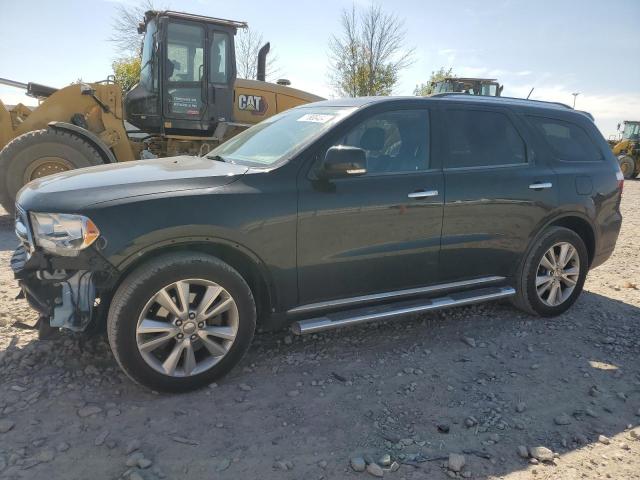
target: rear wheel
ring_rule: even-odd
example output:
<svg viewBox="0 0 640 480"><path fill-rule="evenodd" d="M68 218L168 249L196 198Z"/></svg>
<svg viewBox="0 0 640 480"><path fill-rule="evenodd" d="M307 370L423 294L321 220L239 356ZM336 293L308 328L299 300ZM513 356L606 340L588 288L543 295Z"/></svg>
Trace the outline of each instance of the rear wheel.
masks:
<svg viewBox="0 0 640 480"><path fill-rule="evenodd" d="M629 156L622 156L618 158L620 168L625 179L630 179L634 177L635 165L634 159Z"/></svg>
<svg viewBox="0 0 640 480"><path fill-rule="evenodd" d="M107 321L109 341L116 359L127 375L135 381L155 390L164 391L186 391L203 387L228 372L239 362L251 343L256 323L256 310L251 290L237 271L217 258L200 254L176 253L163 256L140 267L127 277L116 292L111 303Z"/></svg>
<svg viewBox="0 0 640 480"><path fill-rule="evenodd" d="M49 128L26 133L14 139L0 151L0 203L9 213L13 212L16 194L22 186L35 179L73 169L102 164L103 159L96 149L88 142L76 135L60 130Z"/></svg>
<svg viewBox="0 0 640 480"><path fill-rule="evenodd" d="M531 314L543 316L553 316L561 314L570 307L581 293L588 270L588 253L585 245L581 237L571 230L563 227L551 227L540 236L532 247L524 263L518 283L516 296L513 301L517 307Z"/></svg>

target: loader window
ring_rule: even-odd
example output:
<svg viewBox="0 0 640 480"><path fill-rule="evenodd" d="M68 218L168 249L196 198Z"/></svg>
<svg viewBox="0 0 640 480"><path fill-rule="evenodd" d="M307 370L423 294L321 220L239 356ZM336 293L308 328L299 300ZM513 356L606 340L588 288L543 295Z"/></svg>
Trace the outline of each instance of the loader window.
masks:
<svg viewBox="0 0 640 480"><path fill-rule="evenodd" d="M147 89L151 91L157 90L157 57L154 53L156 32L157 32L156 22L152 19L147 25L143 44L143 48L141 62L140 83Z"/></svg>
<svg viewBox="0 0 640 480"><path fill-rule="evenodd" d="M211 45L210 58L210 68L209 81L212 83L221 83L226 84L228 81L228 36L226 33L218 32L214 32Z"/></svg>
<svg viewBox="0 0 640 480"><path fill-rule="evenodd" d="M640 124L636 123L630 123L626 122L624 128L622 138L630 140L636 140L640 139Z"/></svg>
<svg viewBox="0 0 640 480"><path fill-rule="evenodd" d="M199 26L176 23L170 23L168 27L167 46L167 61L164 75L167 79L168 101L168 108L170 113L188 115L197 115L201 114L202 98L202 86L201 81L204 74L204 29Z"/></svg>

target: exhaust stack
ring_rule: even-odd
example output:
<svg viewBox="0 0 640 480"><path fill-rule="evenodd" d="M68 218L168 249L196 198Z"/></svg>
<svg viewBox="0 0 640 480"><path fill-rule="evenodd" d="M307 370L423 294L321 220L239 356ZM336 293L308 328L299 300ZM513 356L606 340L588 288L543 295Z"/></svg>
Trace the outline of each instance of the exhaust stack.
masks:
<svg viewBox="0 0 640 480"><path fill-rule="evenodd" d="M257 66L257 73L256 77L258 81L266 81L266 57L269 52L270 48L270 43L268 42L261 47L258 53Z"/></svg>

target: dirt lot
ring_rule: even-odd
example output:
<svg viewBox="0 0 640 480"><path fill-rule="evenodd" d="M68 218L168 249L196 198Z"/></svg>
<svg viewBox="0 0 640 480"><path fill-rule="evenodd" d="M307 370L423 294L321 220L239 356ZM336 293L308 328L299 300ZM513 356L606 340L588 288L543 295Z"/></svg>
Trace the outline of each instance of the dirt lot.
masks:
<svg viewBox="0 0 640 480"><path fill-rule="evenodd" d="M35 333L17 324L34 318L24 302L13 300L18 291L7 266L14 243L11 218L0 216L0 478L19 479L218 479L305 479L366 478L381 471L370 462L379 462L387 479L485 478L530 479L640 479L640 289L640 189L640 181L628 181L625 186L623 205L624 227L614 255L609 262L590 273L582 297L566 315L548 320L529 317L503 304L484 305L300 338L283 331L259 335L242 365L220 383L202 391L184 395L158 395L132 384L118 369L104 339L67 335L55 341L37 341ZM354 471L366 462L371 473ZM531 452L546 462L527 458Z"/></svg>

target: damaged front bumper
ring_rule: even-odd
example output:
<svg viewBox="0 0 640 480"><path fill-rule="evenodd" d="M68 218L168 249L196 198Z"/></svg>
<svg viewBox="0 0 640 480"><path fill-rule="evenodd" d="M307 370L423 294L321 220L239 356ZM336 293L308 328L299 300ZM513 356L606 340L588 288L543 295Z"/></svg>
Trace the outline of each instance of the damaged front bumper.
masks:
<svg viewBox="0 0 640 480"><path fill-rule="evenodd" d="M47 319L51 327L65 328L75 331L83 331L95 318L99 301L99 290L105 286L113 275L112 266L96 253L86 252L77 257L59 257L48 255L38 249L31 253L22 244L14 252L11 259L11 267L20 286L24 297L32 308L39 312L41 319Z"/></svg>

